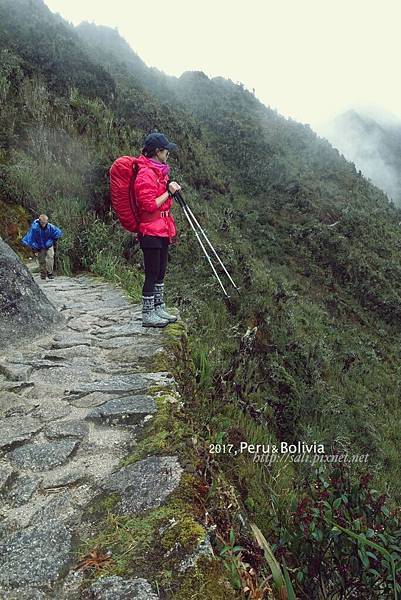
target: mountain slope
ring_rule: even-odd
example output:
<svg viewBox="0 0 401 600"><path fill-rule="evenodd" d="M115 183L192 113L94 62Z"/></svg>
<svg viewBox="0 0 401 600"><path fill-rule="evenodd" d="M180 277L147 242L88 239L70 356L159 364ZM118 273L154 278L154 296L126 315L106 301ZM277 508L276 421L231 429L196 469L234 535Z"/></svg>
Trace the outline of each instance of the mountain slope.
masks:
<svg viewBox="0 0 401 600"><path fill-rule="evenodd" d="M40 0L31 0L27 6L26 0L16 0L12 3L2 0L0 4L0 16L2 35L0 39L0 48L6 48L16 53L21 57L24 73L31 75L38 71L45 77L50 88L56 93L65 94L70 86L74 86L87 95L104 99L110 99L114 92L113 80L102 68L88 60L87 56L81 49L78 42L78 37L70 31L68 27L55 17Z"/></svg>

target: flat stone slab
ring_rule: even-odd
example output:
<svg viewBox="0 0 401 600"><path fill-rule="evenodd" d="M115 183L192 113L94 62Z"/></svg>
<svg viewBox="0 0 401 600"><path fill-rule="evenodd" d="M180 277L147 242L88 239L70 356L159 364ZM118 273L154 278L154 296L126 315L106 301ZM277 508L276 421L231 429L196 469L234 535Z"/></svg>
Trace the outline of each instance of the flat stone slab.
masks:
<svg viewBox="0 0 401 600"><path fill-rule="evenodd" d="M40 525L41 523L50 521L60 523L68 521L72 517L74 509L73 510L71 494L67 488L58 493L49 496L45 505L43 506L33 514L30 524L31 526L36 525Z"/></svg>
<svg viewBox="0 0 401 600"><path fill-rule="evenodd" d="M88 357L99 356L99 352L98 348L85 345L78 345L74 347L69 347L61 349L52 349L44 354L43 359L51 361L63 361L61 360L67 361L72 358L83 357Z"/></svg>
<svg viewBox="0 0 401 600"><path fill-rule="evenodd" d="M100 392L113 393L142 391L149 387L150 379L140 374L129 374L131 375L117 376L110 377L102 381L91 382L87 383L77 383L70 388L70 393L81 393Z"/></svg>
<svg viewBox="0 0 401 600"><path fill-rule="evenodd" d="M0 448L10 448L15 445L31 438L31 436L42 428L40 421L30 416L13 416L0 420Z"/></svg>
<svg viewBox="0 0 401 600"><path fill-rule="evenodd" d="M92 307L89 309L85 305L85 314L101 318L111 322L120 322L123 316L130 317L132 310L132 305L126 304L125 306L114 308L104 305L97 307Z"/></svg>
<svg viewBox="0 0 401 600"><path fill-rule="evenodd" d="M80 420L71 420L69 421L60 421L49 423L45 428L43 432L46 437L50 439L60 438L65 437L76 437L81 438L85 437L88 433L89 429L88 425L84 423Z"/></svg>
<svg viewBox="0 0 401 600"><path fill-rule="evenodd" d="M89 314L98 308L102 308L106 305L106 306L114 309L119 308L125 309L130 307L130 305L126 299L118 295L115 296L111 296L106 298L103 296L101 300L98 300L97 307L92 305L96 303L91 301L91 306L88 312Z"/></svg>
<svg viewBox="0 0 401 600"><path fill-rule="evenodd" d="M7 391L5 392L0 392L0 418L4 418L13 416L18 415L26 415L32 411L38 404L38 403L26 397L24 397L11 391ZM32 388L28 389L28 394L29 393Z"/></svg>
<svg viewBox="0 0 401 600"><path fill-rule="evenodd" d="M129 347L122 347L109 350L106 356L108 361L114 364L131 365L136 363L145 359L149 359L163 352L163 347L156 344L152 341L140 339L135 341L135 343Z"/></svg>
<svg viewBox="0 0 401 600"><path fill-rule="evenodd" d="M21 506L27 503L38 488L41 481L28 475L20 475L12 484L4 496L4 498L9 505L16 507Z"/></svg>
<svg viewBox="0 0 401 600"><path fill-rule="evenodd" d="M177 456L151 456L121 469L113 474L104 482L102 487L107 491L120 493L121 501L118 509L121 514L131 514L160 506L179 484L183 470L178 461Z"/></svg>
<svg viewBox="0 0 401 600"><path fill-rule="evenodd" d="M111 349L124 347L125 348L133 345L133 340L128 337L114 337L110 339L102 339L104 338L94 340L94 344L98 347L104 349Z"/></svg>
<svg viewBox="0 0 401 600"><path fill-rule="evenodd" d="M24 363L25 361L24 356L22 352L18 350L7 350L6 360L10 363L16 363L14 364Z"/></svg>
<svg viewBox="0 0 401 600"><path fill-rule="evenodd" d="M108 400L113 398L113 394L108 394L101 392L92 392L76 399L69 400L72 405L77 408L89 408L95 406L99 406L107 402Z"/></svg>
<svg viewBox="0 0 401 600"><path fill-rule="evenodd" d="M101 327L108 326L108 322L103 319L99 318L95 316L91 315L90 317L81 316L81 317L72 318L68 323L67 327L75 331L87 331L91 330L94 326Z"/></svg>
<svg viewBox="0 0 401 600"><path fill-rule="evenodd" d="M91 596L94 600L158 600L159 596L153 591L151 586L148 581L142 578L133 579L129 580L125 580L117 576L99 578L90 588Z"/></svg>
<svg viewBox="0 0 401 600"><path fill-rule="evenodd" d="M64 440L58 440L48 443L28 444L16 449L9 453L9 457L12 463L21 468L27 468L35 471L48 470L65 463L78 445L78 441L66 439Z"/></svg>
<svg viewBox="0 0 401 600"><path fill-rule="evenodd" d="M111 326L106 329L95 332L94 333L98 339L104 340L113 338L126 337L131 337L137 335L138 333L142 333L143 329L141 323L134 323L130 323L118 326L115 325Z"/></svg>
<svg viewBox="0 0 401 600"><path fill-rule="evenodd" d="M39 360L33 360L31 363L31 367L32 367L31 372L33 371L32 370L45 369L56 367L67 367L67 365L62 364L62 360L37 359Z"/></svg>
<svg viewBox="0 0 401 600"><path fill-rule="evenodd" d="M27 387L33 386L33 383L31 383L23 381L7 381L9 380L0 382L0 392L15 391L19 391Z"/></svg>
<svg viewBox="0 0 401 600"><path fill-rule="evenodd" d="M48 472L44 477L42 483L42 487L44 490L51 489L68 487L74 485L84 482L86 479L86 471L82 469L81 471L76 469L69 472L64 473L60 473Z"/></svg>
<svg viewBox="0 0 401 600"><path fill-rule="evenodd" d="M91 346L91 340L86 336L81 336L65 334L61 336L55 336L52 343L51 347L55 349L62 349L69 348L81 345Z"/></svg>
<svg viewBox="0 0 401 600"><path fill-rule="evenodd" d="M4 361L0 362L0 371L7 379L15 381L21 381L25 382L28 380L29 376L32 371L32 366L25 364L12 363Z"/></svg>
<svg viewBox="0 0 401 600"><path fill-rule="evenodd" d="M155 372L151 373L147 372L144 376L149 380L149 385L154 386L162 387L166 389L176 389L176 383L173 376L168 372L161 371L159 372Z"/></svg>
<svg viewBox="0 0 401 600"><path fill-rule="evenodd" d="M12 588L16 588L20 586L47 585L53 582L66 572L71 562L71 534L65 526L55 521L42 521L40 524L26 528L10 536L4 543L0 544L0 598L2 588L6 590Z"/></svg>
<svg viewBox="0 0 401 600"><path fill-rule="evenodd" d="M79 366L75 364L66 369L65 366L37 370L33 372L31 376L30 381L34 383L43 383L49 385L53 385L56 389L63 390L67 390L72 389L77 381L87 382L94 381L101 378L98 374L90 372L86 366Z"/></svg>
<svg viewBox="0 0 401 600"><path fill-rule="evenodd" d="M155 414L157 411L157 406L153 397L144 395L137 395L112 399L91 411L85 418L94 422L112 424L137 424L149 414Z"/></svg>
<svg viewBox="0 0 401 600"><path fill-rule="evenodd" d="M64 388L54 384L46 381L40 377L33 383L32 381L32 387L26 388L20 396L24 395L23 401L26 402L31 401L35 401L35 404L40 407L45 402L49 400L59 400L63 398L64 394Z"/></svg>
<svg viewBox="0 0 401 600"><path fill-rule="evenodd" d="M59 399L55 398L47 398L41 402L39 406L34 409L31 413L33 417L37 417L41 422L47 422L62 418L63 418L69 415L72 409L67 403Z"/></svg>

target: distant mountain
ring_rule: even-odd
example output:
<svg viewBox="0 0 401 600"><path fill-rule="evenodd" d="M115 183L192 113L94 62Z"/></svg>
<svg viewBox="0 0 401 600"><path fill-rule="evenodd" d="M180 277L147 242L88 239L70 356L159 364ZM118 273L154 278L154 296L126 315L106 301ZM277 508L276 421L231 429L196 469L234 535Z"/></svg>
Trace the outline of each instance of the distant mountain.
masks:
<svg viewBox="0 0 401 600"><path fill-rule="evenodd" d="M378 108L362 108L349 110L337 116L331 121L320 128L320 133L342 152L347 159L355 163L356 167L377 186L387 193L396 205L401 205L401 119L392 114Z"/></svg>

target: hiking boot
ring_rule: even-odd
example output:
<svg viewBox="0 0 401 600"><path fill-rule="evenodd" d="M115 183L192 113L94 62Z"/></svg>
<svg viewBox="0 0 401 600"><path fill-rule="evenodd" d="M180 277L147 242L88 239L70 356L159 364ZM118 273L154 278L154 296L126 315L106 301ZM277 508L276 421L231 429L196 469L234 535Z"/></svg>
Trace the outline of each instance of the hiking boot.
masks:
<svg viewBox="0 0 401 600"><path fill-rule="evenodd" d="M142 306L142 327L164 327L168 324L168 320L164 319L157 315L155 310L154 303L154 296L142 296L143 305Z"/></svg>
<svg viewBox="0 0 401 600"><path fill-rule="evenodd" d="M46 273L42 273L41 272L40 277L42 280L46 280L47 276Z"/></svg>
<svg viewBox="0 0 401 600"><path fill-rule="evenodd" d="M161 318L165 319L170 323L176 322L177 320L177 316L167 312L165 309L165 303L158 305L155 307L155 311L157 315Z"/></svg>
<svg viewBox="0 0 401 600"><path fill-rule="evenodd" d="M155 293L155 310L157 315L161 318L166 320L170 323L177 321L177 316L169 313L165 310L166 306L164 302L164 283L156 284L154 289Z"/></svg>
<svg viewBox="0 0 401 600"><path fill-rule="evenodd" d="M47 273L47 278L50 279L54 279L54 274L52 273Z"/></svg>

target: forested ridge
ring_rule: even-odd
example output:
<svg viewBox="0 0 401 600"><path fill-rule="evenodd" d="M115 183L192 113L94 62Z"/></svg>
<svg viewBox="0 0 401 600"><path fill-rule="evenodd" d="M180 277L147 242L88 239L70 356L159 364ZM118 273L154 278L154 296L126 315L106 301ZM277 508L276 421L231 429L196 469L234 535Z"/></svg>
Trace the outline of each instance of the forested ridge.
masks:
<svg viewBox="0 0 401 600"><path fill-rule="evenodd" d="M169 157L173 179L181 183L183 194L242 292L225 300L178 205L173 210L180 236L171 251L166 291L170 306L178 306L188 329L188 349L194 377L177 364L191 418L168 438L154 440L160 453L172 447L191 464L204 507L216 529L215 550L227 568L227 578L240 597L276 597L271 579L272 595L252 596L240 591L250 580L257 590L270 571L250 531L245 531L237 514L244 514L261 529L282 568L286 565L297 598L390 598L401 589L400 463L401 249L400 233L401 211L323 138L318 137L310 127L285 118L259 102L243 85L219 77L210 79L202 72L187 72L177 79L147 66L114 30L85 23L75 28L50 12L41 0L0 0L0 236L23 255L20 241L29 221L42 211L66 233L59 243L58 269L65 275L87 270L121 284L139 302L143 279L140 249L121 228L110 208L107 170L118 155L138 155L145 135L152 130L162 131L179 146ZM210 454L210 444L237 445L242 440L252 443L323 443L327 455L369 455L366 462L311 465L289 461L258 465L250 454Z"/></svg>

